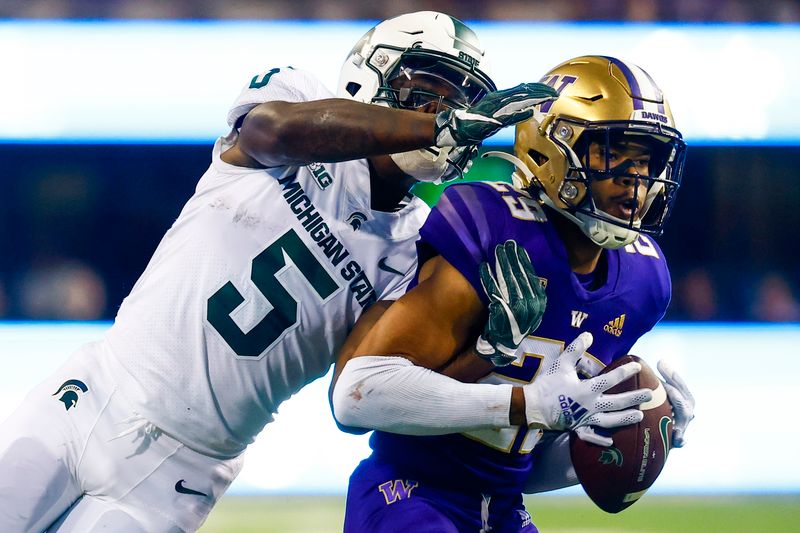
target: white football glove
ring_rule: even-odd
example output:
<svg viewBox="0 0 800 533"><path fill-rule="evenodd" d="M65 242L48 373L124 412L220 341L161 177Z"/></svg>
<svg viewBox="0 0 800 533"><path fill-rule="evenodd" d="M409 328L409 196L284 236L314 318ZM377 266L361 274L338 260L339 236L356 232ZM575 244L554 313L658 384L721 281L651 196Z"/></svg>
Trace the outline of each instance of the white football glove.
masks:
<svg viewBox="0 0 800 533"><path fill-rule="evenodd" d="M483 332L476 343L475 350L480 357L486 359L496 366L504 366L516 361L516 351L522 341L541 324L546 305L546 294L540 284L527 252L513 240L508 241L495 247L495 258L494 275L485 261L480 266L480 274L482 285L490 301L488 306L489 316Z"/></svg>
<svg viewBox="0 0 800 533"><path fill-rule="evenodd" d="M630 362L611 371L586 380L580 380L576 371L576 364L594 340L590 332L583 332L557 356L548 355L542 360L540 370L533 382L523 387L526 405L527 422L530 427L555 430L574 430L582 440L602 446L610 446L613 442L611 438L597 434L590 426L610 428L623 426L640 422L644 416L640 410L632 407L652 399L652 390L645 388L617 394L604 394L605 391L629 378L641 370L641 364Z"/></svg>
<svg viewBox="0 0 800 533"><path fill-rule="evenodd" d="M684 446L686 442L684 435L688 425L694 417L695 400L684 381L672 368L667 361L662 359L657 364L657 369L664 379L663 384L666 390L669 401L672 405L674 416L674 422L672 438L672 447L679 448Z"/></svg>
<svg viewBox="0 0 800 533"><path fill-rule="evenodd" d="M465 109L448 109L437 114L435 124L435 145L438 147L476 145L502 128L524 121L533 116L534 107L545 102L555 100L559 94L552 88L542 83L524 83L512 88L489 93L475 104Z"/></svg>

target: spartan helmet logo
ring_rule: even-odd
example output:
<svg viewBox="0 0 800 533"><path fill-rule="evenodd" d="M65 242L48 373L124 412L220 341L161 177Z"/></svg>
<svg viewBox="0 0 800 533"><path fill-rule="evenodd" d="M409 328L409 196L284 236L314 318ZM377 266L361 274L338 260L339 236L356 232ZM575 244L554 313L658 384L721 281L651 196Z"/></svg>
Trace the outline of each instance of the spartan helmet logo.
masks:
<svg viewBox="0 0 800 533"><path fill-rule="evenodd" d="M58 396L59 401L63 402L64 406L67 411L71 408L76 406L81 395L88 392L88 387L81 381L74 378L63 383L53 395L54 396Z"/></svg>
<svg viewBox="0 0 800 533"><path fill-rule="evenodd" d="M347 221L352 227L354 231L359 230L363 222L367 221L367 217L363 213L356 211L351 214L347 219Z"/></svg>

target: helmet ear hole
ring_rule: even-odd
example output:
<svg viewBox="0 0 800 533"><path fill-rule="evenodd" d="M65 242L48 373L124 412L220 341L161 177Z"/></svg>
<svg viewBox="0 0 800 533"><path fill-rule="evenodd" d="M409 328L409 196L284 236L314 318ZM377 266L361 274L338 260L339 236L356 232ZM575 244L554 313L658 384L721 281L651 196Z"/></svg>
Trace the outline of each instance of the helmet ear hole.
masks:
<svg viewBox="0 0 800 533"><path fill-rule="evenodd" d="M346 84L345 90L352 96L356 96L354 95L361 89L362 85L358 83L352 81Z"/></svg>
<svg viewBox="0 0 800 533"><path fill-rule="evenodd" d="M537 166L541 166L545 164L549 161L549 157L542 153L533 149L529 149L528 154L531 158L536 164Z"/></svg>

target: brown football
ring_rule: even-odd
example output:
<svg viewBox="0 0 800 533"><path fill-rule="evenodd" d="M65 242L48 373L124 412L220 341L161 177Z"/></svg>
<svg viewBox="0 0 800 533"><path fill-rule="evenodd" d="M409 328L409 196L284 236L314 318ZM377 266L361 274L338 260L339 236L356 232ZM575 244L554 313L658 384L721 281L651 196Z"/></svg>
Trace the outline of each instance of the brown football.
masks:
<svg viewBox="0 0 800 533"><path fill-rule="evenodd" d="M610 435L614 441L611 447L606 448L581 441L573 431L570 435L570 455L577 475L585 491L595 504L606 512L617 513L635 503L655 481L664 467L670 448L673 423L673 413L662 383L650 367L637 356L627 355L614 361L602 370L601 375L630 361L640 362L643 368L639 373L610 389L607 393L618 393L647 387L654 391L652 400L640 405L645 417L639 423L612 430L594 429L600 433Z"/></svg>

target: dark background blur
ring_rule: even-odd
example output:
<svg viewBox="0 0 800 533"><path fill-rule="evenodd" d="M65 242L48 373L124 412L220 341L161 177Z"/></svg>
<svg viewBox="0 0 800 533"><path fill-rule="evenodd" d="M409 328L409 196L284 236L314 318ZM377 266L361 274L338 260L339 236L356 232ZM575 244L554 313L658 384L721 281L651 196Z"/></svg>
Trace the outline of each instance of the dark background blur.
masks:
<svg viewBox="0 0 800 533"><path fill-rule="evenodd" d="M141 273L162 236L178 214L210 160L211 145L53 145L0 143L0 196L3 200L0 224L0 319L110 319ZM798 177L800 146L690 146L686 171L674 214L660 243L670 263L675 292L667 320L800 322L798 240L794 228L800 227L800 181ZM800 0L749 2L740 0L688 1L642 0L438 1L411 0L377 1L285 0L179 1L0 0L0 18L63 19L275 19L381 19L405 12L426 9L442 10L462 19L527 20L741 22L799 23ZM483 161L473 167L471 178L494 174L497 168Z"/></svg>

